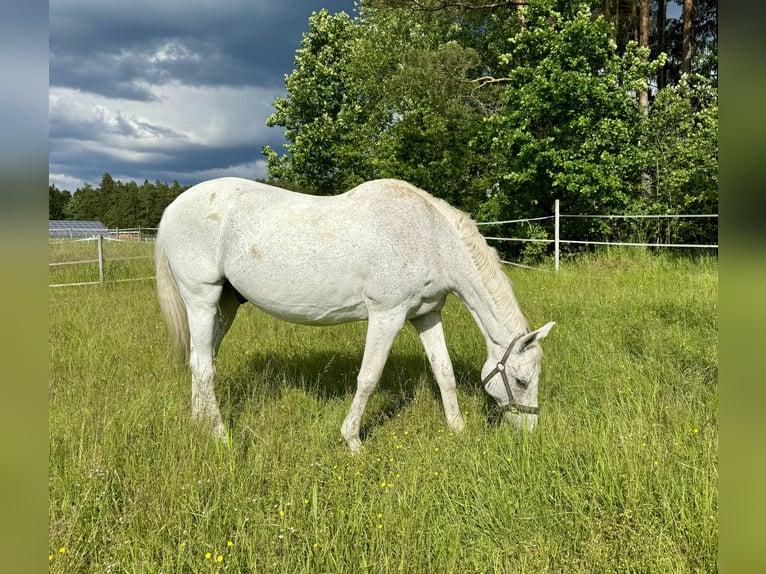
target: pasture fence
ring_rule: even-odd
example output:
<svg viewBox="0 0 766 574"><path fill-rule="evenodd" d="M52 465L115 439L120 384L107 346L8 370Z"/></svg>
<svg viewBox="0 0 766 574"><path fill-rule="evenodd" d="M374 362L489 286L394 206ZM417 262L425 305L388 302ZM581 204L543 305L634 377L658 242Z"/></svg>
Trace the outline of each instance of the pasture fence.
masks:
<svg viewBox="0 0 766 574"><path fill-rule="evenodd" d="M99 284L108 281L113 282L146 280L154 278L152 260L153 242L156 235L156 228L137 228L129 229L109 230L109 234L98 233L93 236L79 239L69 239L57 237L49 237L49 287L57 287Z"/></svg>
<svg viewBox="0 0 766 574"><path fill-rule="evenodd" d="M156 237L157 228L140 228L111 229L104 233L81 239L50 237L51 252L48 272L75 266L93 266L92 279L81 273L65 273L65 280L49 283L49 287L56 287L99 284L108 281L133 281L154 279L153 266L145 264L152 260L151 247ZM718 249L718 243L694 243L613 241L561 238L561 220L566 219L643 220L654 219L718 219L718 214L594 215L561 213L559 200L555 200L554 215L509 220L477 222L477 226L496 226L512 224L527 224L553 220L553 239L534 237L513 237L485 235L487 241L553 244L555 273L559 271L562 245L590 245L626 247ZM140 276L128 276L127 265L138 261L145 273ZM501 259L504 264L531 269L546 270L516 262ZM97 244L95 250L73 248L71 244L93 243ZM113 249L111 253L105 255L105 245L120 245L120 249ZM55 247L67 244L68 248L54 254ZM94 268L97 264L97 276Z"/></svg>
<svg viewBox="0 0 766 574"><path fill-rule="evenodd" d="M554 244L554 269L557 273L560 267L561 245L587 245L665 248L718 249L718 243L693 243L610 241L605 241L586 239L561 239L561 219L603 219L607 220L692 219L717 219L719 214L642 214L626 215L562 214L560 210L560 200L555 200L554 211L553 215L512 220L477 222L477 226L500 225L537 222L554 220L554 239L528 237L530 238L490 236L485 235L485 239L492 241ZM506 264L528 268L532 267L513 262L502 260Z"/></svg>

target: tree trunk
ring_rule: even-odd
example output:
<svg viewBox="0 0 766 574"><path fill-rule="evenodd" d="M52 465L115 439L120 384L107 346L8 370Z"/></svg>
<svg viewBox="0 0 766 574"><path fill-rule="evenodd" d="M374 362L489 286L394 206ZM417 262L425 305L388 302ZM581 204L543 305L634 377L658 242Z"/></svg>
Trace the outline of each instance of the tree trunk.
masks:
<svg viewBox="0 0 766 574"><path fill-rule="evenodd" d="M639 4L638 33L639 46L645 48L649 48L649 0L640 0ZM647 84L645 88L638 93L640 109L647 118L649 114L649 104L648 79ZM642 193L646 196L650 196L652 189L652 185L651 176L646 168L641 173L641 180L640 184Z"/></svg>
<svg viewBox="0 0 766 574"><path fill-rule="evenodd" d="M667 0L658 0L658 6L656 23L657 25L657 55L665 51L665 39L666 17L666 8ZM658 69L657 84L657 89L659 90L665 87L666 83L665 72L665 67L663 66Z"/></svg>
<svg viewBox="0 0 766 574"><path fill-rule="evenodd" d="M643 48L648 48L649 44L649 0L640 0L639 11L639 46ZM648 115L649 109L648 87L639 93L639 104L641 109L645 115Z"/></svg>
<svg viewBox="0 0 766 574"><path fill-rule="evenodd" d="M636 41L640 42L640 18L637 17L637 3L634 1L629 4L631 4L630 23L632 30L633 36ZM645 0L640 0L641 4Z"/></svg>
<svg viewBox="0 0 766 574"><path fill-rule="evenodd" d="M683 29L683 45L682 68L682 72L686 74L690 74L692 70L692 22L693 0L683 0L683 11L682 15Z"/></svg>

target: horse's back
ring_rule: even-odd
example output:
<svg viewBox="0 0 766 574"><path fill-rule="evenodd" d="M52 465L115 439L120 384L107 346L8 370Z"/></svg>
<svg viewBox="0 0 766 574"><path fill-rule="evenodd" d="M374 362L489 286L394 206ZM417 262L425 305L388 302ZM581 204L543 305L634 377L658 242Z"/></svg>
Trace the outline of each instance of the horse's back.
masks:
<svg viewBox="0 0 766 574"><path fill-rule="evenodd" d="M220 222L234 214L234 219L240 216L253 222L267 220L290 221L291 217L299 221L307 216L317 220L326 215L325 223L331 224L333 220L343 219L344 223L353 224L355 219L363 218L365 224L374 223L396 231L399 225L423 225L429 213L433 214L432 196L404 181L392 179L376 180L363 183L342 194L334 196L315 196L291 191L259 182L235 177L223 177L202 182L190 188L178 196L168 207L163 215L163 222L174 220L173 225L199 229L199 215L204 214L205 221ZM168 227L172 224L163 223Z"/></svg>

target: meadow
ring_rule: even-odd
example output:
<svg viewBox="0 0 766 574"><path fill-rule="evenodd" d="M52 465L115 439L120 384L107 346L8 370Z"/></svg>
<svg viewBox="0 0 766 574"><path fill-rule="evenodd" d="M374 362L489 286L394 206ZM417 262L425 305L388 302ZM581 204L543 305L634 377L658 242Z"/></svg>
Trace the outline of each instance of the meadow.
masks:
<svg viewBox="0 0 766 574"><path fill-rule="evenodd" d="M545 354L540 384L540 420L536 433L523 433L499 424L478 377L487 352L480 332L459 300L450 298L444 312L445 330L458 382L458 395L467 429L456 436L447 430L437 389L415 331L409 325L402 331L363 421L363 452L352 457L339 431L352 397L364 343L365 323L331 327L303 327L274 320L249 305L243 306L221 349L216 390L232 436L228 447L217 442L190 421L190 374L173 361L151 280L49 289L49 571L54 573L343 572L534 573L625 572L656 573L717 572L718 547L718 364L717 339L718 264L716 258L677 258L644 252L607 251L563 263L560 274L509 268L520 304L535 328L550 320L558 322L543 344Z"/></svg>

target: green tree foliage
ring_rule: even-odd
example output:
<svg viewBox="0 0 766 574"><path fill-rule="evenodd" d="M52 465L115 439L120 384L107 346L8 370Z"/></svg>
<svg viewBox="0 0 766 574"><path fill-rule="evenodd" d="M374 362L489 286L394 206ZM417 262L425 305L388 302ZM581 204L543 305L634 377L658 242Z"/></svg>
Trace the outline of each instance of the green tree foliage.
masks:
<svg viewBox="0 0 766 574"><path fill-rule="evenodd" d="M717 69L715 38L709 31L697 34L708 43L695 48L707 78L679 80L658 91L652 87L668 58L654 46L642 48L624 34L625 18L618 29L610 11L621 3L576 2L559 0L499 1L367 0L353 19L345 14L314 13L296 56L294 72L286 78L287 97L278 99L268 125L284 127L287 143L284 155L266 147L270 178L319 193L338 193L365 179L400 176L482 219L509 219L550 214L554 199L561 199L567 213L675 212L688 209L715 210L717 206L717 89L711 70ZM639 106L637 94L648 91L651 97L648 116ZM572 233L604 233L599 224L590 223ZM527 234L539 236L546 230L529 227ZM583 220L567 222L571 226L584 226Z"/></svg>
<svg viewBox="0 0 766 574"><path fill-rule="evenodd" d="M85 184L82 188L78 188L72 195L71 199L64 208L66 219L75 220L101 220L104 214L102 204L99 200L98 190L93 188L90 184Z"/></svg>
<svg viewBox="0 0 766 574"><path fill-rule="evenodd" d="M717 91L712 81L702 76L682 76L679 85L666 87L657 94L649 120L649 156L653 162L650 171L653 179L652 196L645 198L648 211L655 212L698 214L718 213L718 112ZM712 225L708 222L679 222L673 228L672 236L681 241L695 241L717 237L717 225Z"/></svg>
<svg viewBox="0 0 766 574"><path fill-rule="evenodd" d="M354 38L358 35L358 29L345 13L330 15L326 9L310 16L309 28L296 54L296 70L285 79L288 96L274 101L275 113L266 121L269 126L279 125L285 128L287 156L280 157L267 145L263 151L267 158L269 172L271 177L317 193L336 193L349 185L349 175L357 158L352 126L363 122L362 116L364 108L358 100L346 66Z"/></svg>
<svg viewBox="0 0 766 574"><path fill-rule="evenodd" d="M469 211L478 209L485 197L486 183L479 175L488 171L487 157L474 145L483 128L483 117L479 107L467 104L475 87L469 78L481 63L475 48L461 46L457 41L450 39L432 47L419 47L408 50L386 84L387 93L381 96L390 111L390 121L376 136L375 157L371 163L376 177L395 177L407 180Z"/></svg>
<svg viewBox="0 0 766 574"><path fill-rule="evenodd" d="M593 19L586 8L567 19L541 4L525 10L524 26L507 42L507 51L499 56L506 79L501 96L502 108L488 120L490 148L497 169L497 181L482 211L483 217L504 218L517 214L536 216L550 214L555 198L560 199L569 213L612 213L634 210L639 189L641 169L646 160L640 145L643 117L633 95L646 85L646 56L632 43L623 57L618 56L608 27L602 18ZM584 222L566 222L574 227Z"/></svg>
<svg viewBox="0 0 766 574"><path fill-rule="evenodd" d="M54 185L49 185L49 220L62 220L66 218L65 208L71 198L71 192L64 190L60 190Z"/></svg>
<svg viewBox="0 0 766 574"><path fill-rule="evenodd" d="M317 193L337 193L365 180L377 177L400 177L427 188L448 199L464 204L471 195L467 189L477 172L477 156L468 147L481 126L481 114L465 102L474 87L468 79L469 71L481 65L475 50L448 39L449 25L434 19L415 22L402 11L382 11L364 10L365 17L354 21L344 14L331 16L326 10L313 14L296 57L296 70L285 79L288 95L275 101L275 112L268 120L269 125L283 125L288 143L282 156L265 147L270 178Z"/></svg>

